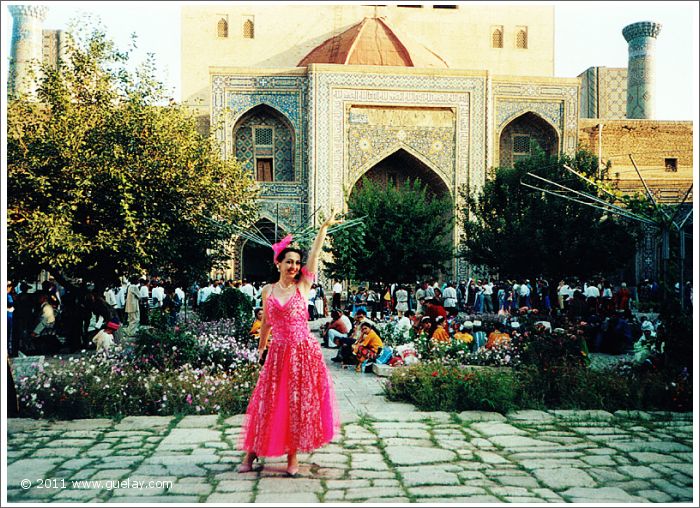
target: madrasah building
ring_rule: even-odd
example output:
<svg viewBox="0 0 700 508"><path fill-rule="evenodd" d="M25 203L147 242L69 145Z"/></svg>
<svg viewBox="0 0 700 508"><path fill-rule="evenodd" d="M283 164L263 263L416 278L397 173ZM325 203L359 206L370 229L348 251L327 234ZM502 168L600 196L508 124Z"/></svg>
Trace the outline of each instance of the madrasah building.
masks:
<svg viewBox="0 0 700 508"><path fill-rule="evenodd" d="M573 154L579 146L598 154L621 189L638 189L641 185L627 154L633 153L639 168L661 201L680 201L692 180L692 122L657 121L654 117L654 45L662 27L654 22L640 22L621 28L620 44L629 44L629 68L590 67L575 78L554 77L554 5L482 5L467 3L451 5L270 5L260 2L181 5L181 100L197 114L203 129L213 129L222 144L222 157L235 158L256 176L262 190L260 218L257 227L272 239L317 220L315 210L343 209L347 198L364 176L389 185L418 178L436 195L449 196L457 209L461 204L460 188L477 193L497 167L507 167L530 153L533 142L550 155ZM269 253L250 243L233 241L231 265L218 277L259 279L267 275ZM16 26L31 27L44 48L59 54L60 32L42 30L36 6L10 6ZM658 276L657 241L645 241L639 248L634 275L639 279ZM472 268L457 258L445 274L452 278L467 278ZM22 50L18 52L13 29L13 60L20 63ZM459 227L453 229L453 243L459 242Z"/></svg>

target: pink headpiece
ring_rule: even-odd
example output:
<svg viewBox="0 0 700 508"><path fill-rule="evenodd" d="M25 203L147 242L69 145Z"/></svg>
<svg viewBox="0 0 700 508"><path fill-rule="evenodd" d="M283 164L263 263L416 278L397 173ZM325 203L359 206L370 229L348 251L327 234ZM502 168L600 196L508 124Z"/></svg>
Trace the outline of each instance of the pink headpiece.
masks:
<svg viewBox="0 0 700 508"><path fill-rule="evenodd" d="M276 243L271 246L274 252L273 257L273 261L276 261L279 254L287 247L291 244L293 240L293 235L289 234L283 238L283 239Z"/></svg>

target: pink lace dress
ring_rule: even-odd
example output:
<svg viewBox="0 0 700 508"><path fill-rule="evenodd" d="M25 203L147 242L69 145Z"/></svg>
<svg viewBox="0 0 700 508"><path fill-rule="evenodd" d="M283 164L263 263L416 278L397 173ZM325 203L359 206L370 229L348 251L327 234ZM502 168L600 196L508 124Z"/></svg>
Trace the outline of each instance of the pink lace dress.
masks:
<svg viewBox="0 0 700 508"><path fill-rule="evenodd" d="M272 293L267 299L267 319L272 327L272 338L269 344L267 357L248 406L238 448L264 457L272 457L294 452L307 453L330 442L339 430L340 425L338 409L331 377L323 358L319 342L309 331L307 302L297 288L291 298L283 306Z"/></svg>

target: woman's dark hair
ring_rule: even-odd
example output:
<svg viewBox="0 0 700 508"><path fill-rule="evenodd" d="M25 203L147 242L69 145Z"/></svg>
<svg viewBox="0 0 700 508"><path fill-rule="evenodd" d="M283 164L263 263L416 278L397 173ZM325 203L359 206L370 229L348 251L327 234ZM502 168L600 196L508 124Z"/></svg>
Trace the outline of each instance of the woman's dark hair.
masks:
<svg viewBox="0 0 700 508"><path fill-rule="evenodd" d="M297 253L300 257L300 261L303 266L304 262L304 253L301 249L294 247L287 247L282 250L276 258L276 261L281 263L285 257L287 253L292 252ZM301 278L301 270L295 275L294 279L298 282Z"/></svg>
<svg viewBox="0 0 700 508"><path fill-rule="evenodd" d="M293 247L286 247L286 248L282 250L276 258L277 263L278 262L282 262L282 261L285 257L287 253L292 252L298 253L302 262L304 257L304 253L301 249Z"/></svg>

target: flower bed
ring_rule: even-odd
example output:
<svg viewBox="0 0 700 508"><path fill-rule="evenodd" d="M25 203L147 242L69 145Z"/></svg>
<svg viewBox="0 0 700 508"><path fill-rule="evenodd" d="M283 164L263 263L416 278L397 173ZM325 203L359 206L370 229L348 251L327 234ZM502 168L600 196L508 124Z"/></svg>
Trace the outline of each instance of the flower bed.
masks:
<svg viewBox="0 0 700 508"><path fill-rule="evenodd" d="M133 341L107 358L100 354L87 354L78 358L58 359L38 365L38 371L29 376L16 379L21 416L61 419L183 414L235 414L244 412L259 372L255 347L246 339L237 339L232 332L235 328L229 319L208 323L193 322L180 325L173 330L146 329L140 332Z"/></svg>

